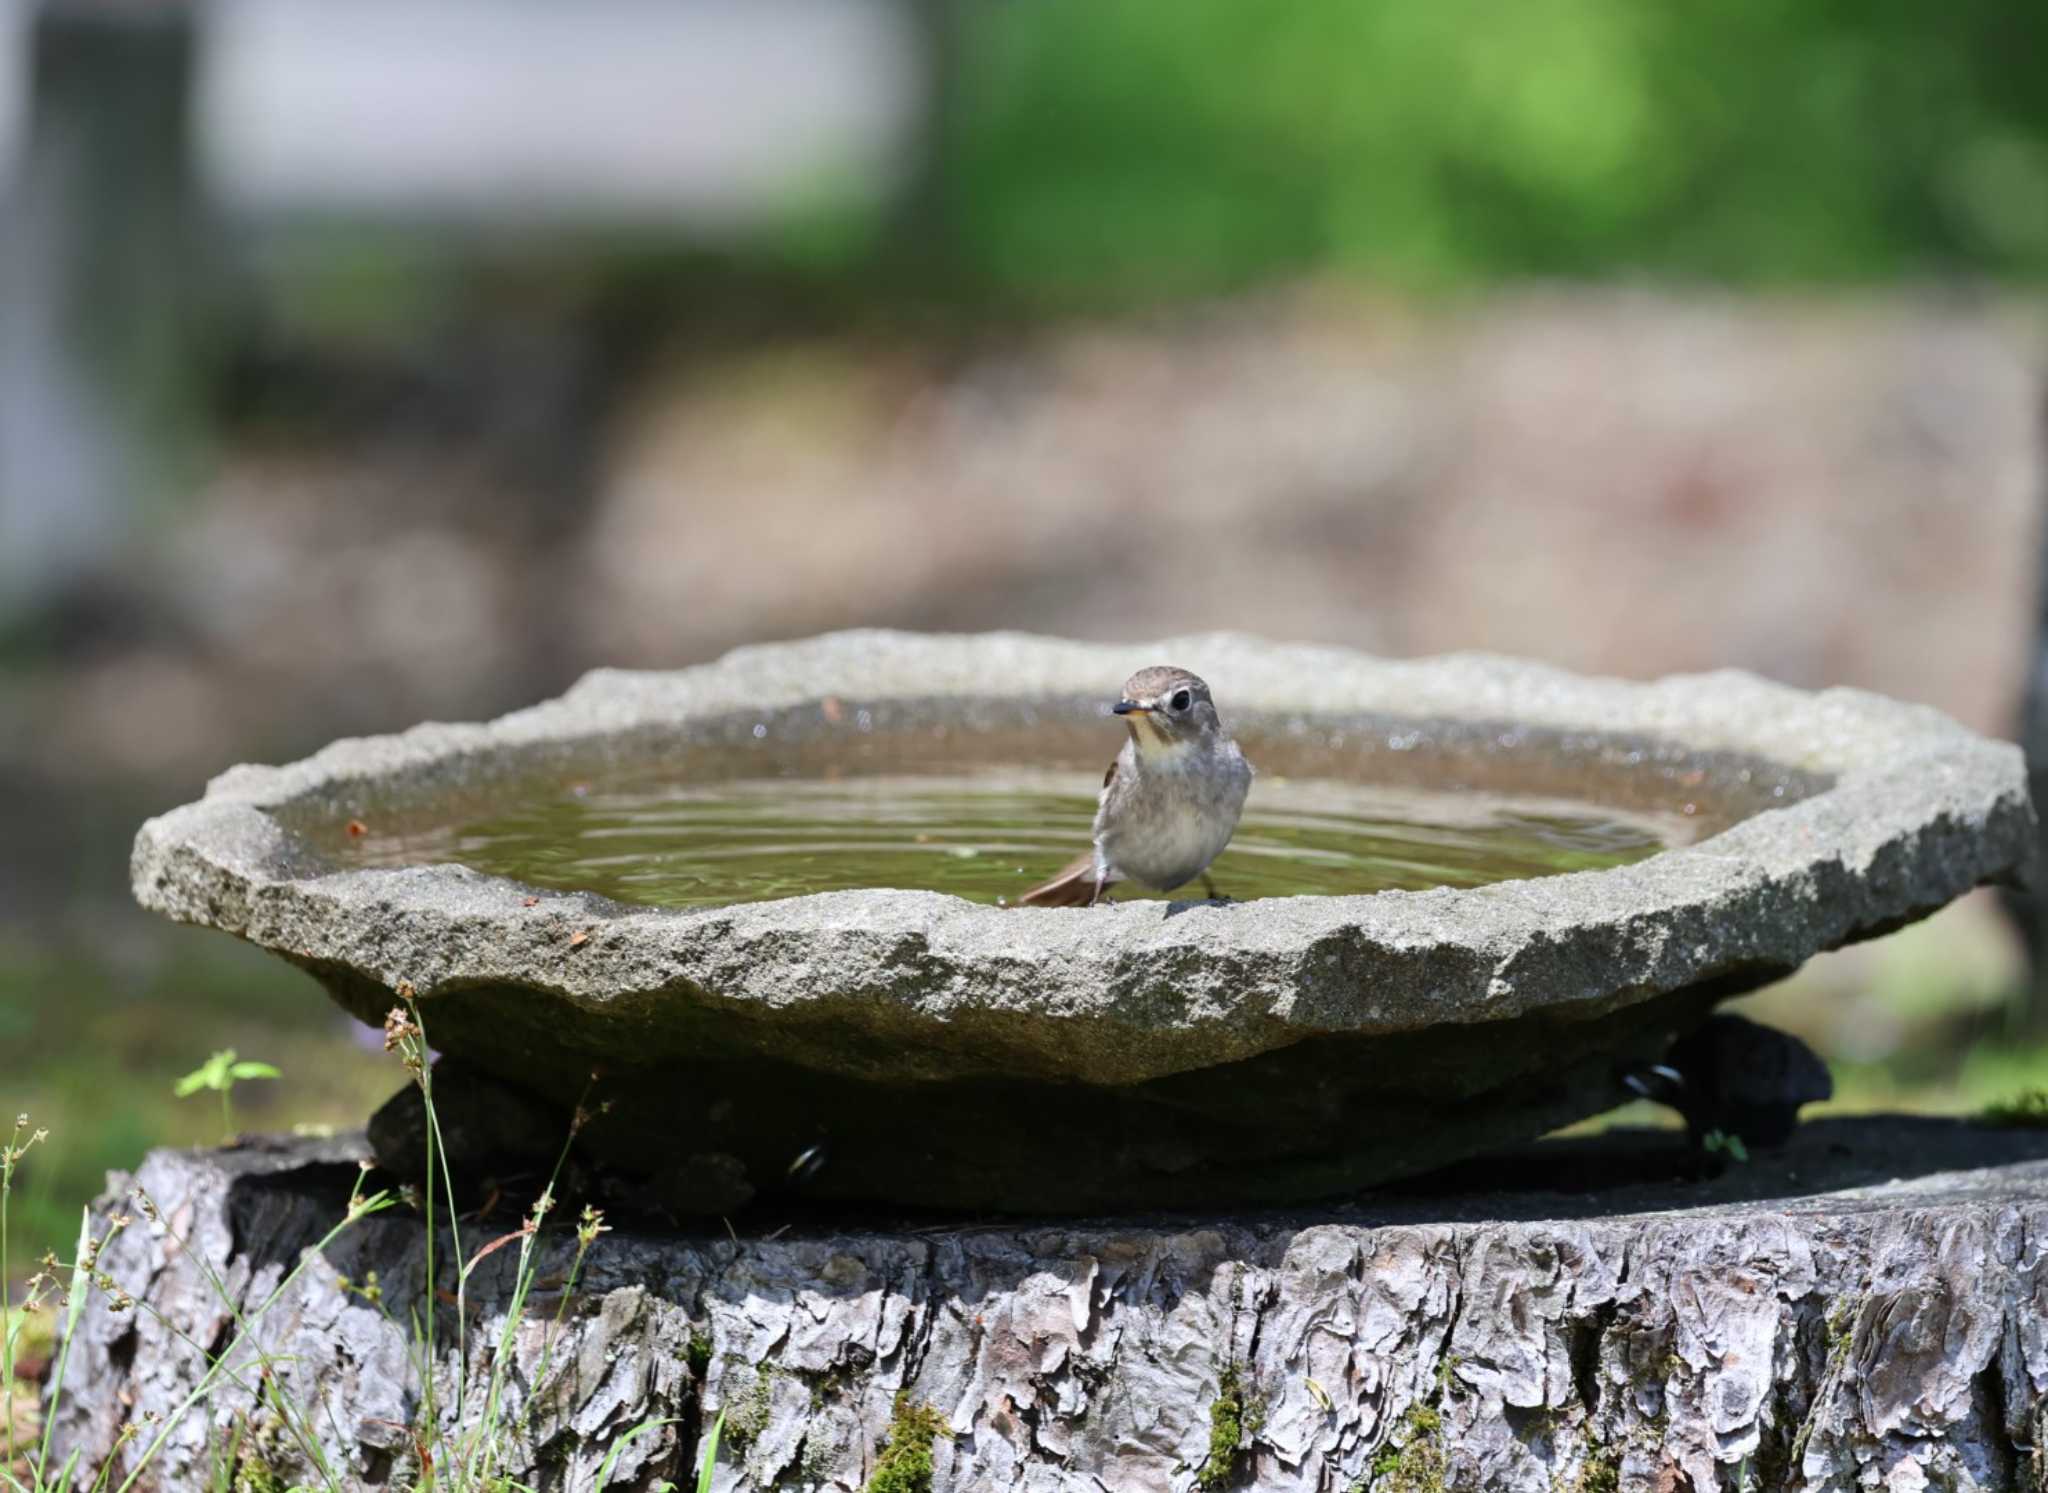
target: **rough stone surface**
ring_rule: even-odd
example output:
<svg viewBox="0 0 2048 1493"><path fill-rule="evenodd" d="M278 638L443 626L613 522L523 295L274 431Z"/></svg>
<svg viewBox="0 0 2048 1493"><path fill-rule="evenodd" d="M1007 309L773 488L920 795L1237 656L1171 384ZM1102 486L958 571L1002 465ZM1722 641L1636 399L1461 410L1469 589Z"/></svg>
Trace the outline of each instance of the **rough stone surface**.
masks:
<svg viewBox="0 0 2048 1493"><path fill-rule="evenodd" d="M610 1487L692 1486L700 1435L725 1413L714 1488L852 1493L867 1486L899 1395L938 1412L932 1490L1262 1490L1811 1490L2041 1487L2048 1406L2048 1133L1891 1118L1804 1126L1787 1149L1706 1184L1669 1181L1675 1137L1638 1133L1534 1146L1494 1169L1320 1211L926 1227L799 1216L742 1232L604 1234L569 1290L564 1229L546 1235L526 1318L502 1338L514 1250L499 1249L469 1279L464 1347L444 1299L432 1363L442 1404L463 1390L471 1421L501 1368L504 1475L540 1490L584 1489L634 1426L664 1422L620 1449ZM421 1308L424 1231L416 1215L387 1212L305 1252L342 1215L360 1137L152 1154L134 1178L164 1222L136 1221L106 1249L101 1265L143 1308L121 1313L96 1295L76 1338L56 1435L93 1476L122 1423L168 1416L165 1444L138 1489L196 1488L237 1425L282 1483L304 1476L314 1442L342 1485L372 1491L413 1486L422 1388L406 1314ZM1233 1452L1212 1451L1215 1417L1234 1400L1243 1435ZM250 1394L267 1358L272 1402L294 1407L296 1437ZM219 1389L179 1417L212 1352L227 1366ZM465 1253L513 1224L505 1206L491 1221L465 1221ZM116 1177L98 1212L137 1212L128 1177ZM438 1282L451 1295L453 1243L442 1237Z"/></svg>
<svg viewBox="0 0 2048 1493"><path fill-rule="evenodd" d="M1628 684L1484 656L1401 663L1220 635L1114 648L1010 635L941 637L865 632L737 651L716 664L671 674L594 673L560 700L480 726L426 725L395 737L340 742L302 763L224 773L201 801L148 822L135 843L133 886L147 907L244 936L313 971L350 1011L376 1021L404 981L420 992L432 1042L566 1110L597 1066L615 1108L584 1139L615 1162L658 1172L676 1149L739 1156L757 1187L773 1188L793 1157L823 1142L833 1158L810 1185L829 1193L973 1206L1080 1207L1314 1196L1528 1136L1612 1103L1612 1063L1652 1055L1717 999L1782 975L1814 953L1924 915L1976 884L2019 876L2033 851L2022 758L1930 711L1847 690L1808 695L1733 672ZM946 749L971 758L977 742L1072 738L1132 666L1167 658L1205 674L1233 722L1344 771L1391 774L1432 755L1482 776L1488 765L1569 776L1583 791L1700 797L1717 833L1625 868L1461 890L1079 909L995 909L927 892L875 889L716 909L661 910L533 889L452 866L345 871L319 850L317 828L403 802L478 791L516 771L662 749L678 760L830 762L836 753Z"/></svg>

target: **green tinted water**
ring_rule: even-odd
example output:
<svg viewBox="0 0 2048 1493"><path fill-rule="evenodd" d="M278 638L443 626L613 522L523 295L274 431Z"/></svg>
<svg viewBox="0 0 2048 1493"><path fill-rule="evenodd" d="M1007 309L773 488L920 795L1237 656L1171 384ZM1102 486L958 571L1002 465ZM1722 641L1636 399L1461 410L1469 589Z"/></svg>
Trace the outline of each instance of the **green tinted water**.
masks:
<svg viewBox="0 0 2048 1493"><path fill-rule="evenodd" d="M452 862L551 889L593 891L626 902L676 907L728 904L852 888L892 887L938 890L989 904L1011 898L1057 871L1088 842L1098 780L1083 775L991 771L969 775L554 785L531 790L460 822L411 826L371 824L336 848L347 864L384 866ZM1637 860L1688 837L1682 817L1620 814L1582 803L1261 777L1232 843L1211 869L1219 892L1237 898L1451 887L1609 867ZM1153 895L1125 886L1116 896Z"/></svg>

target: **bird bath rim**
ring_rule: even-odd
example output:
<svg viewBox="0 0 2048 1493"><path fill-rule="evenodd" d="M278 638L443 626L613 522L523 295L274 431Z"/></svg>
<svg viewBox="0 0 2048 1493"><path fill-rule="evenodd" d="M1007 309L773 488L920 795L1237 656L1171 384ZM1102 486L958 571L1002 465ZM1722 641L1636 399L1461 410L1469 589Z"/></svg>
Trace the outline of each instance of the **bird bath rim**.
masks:
<svg viewBox="0 0 2048 1493"><path fill-rule="evenodd" d="M2034 839L2020 750L1978 736L1937 712L1854 690L1801 691L1733 671L1627 683L1486 654L1403 661L1217 633L1130 646L1013 635L935 636L864 630L738 649L716 662L667 674L596 670L558 699L481 725L423 724L399 735L342 740L290 766L232 768L202 798L143 825L131 865L137 899L175 919L223 928L316 972L355 1014L371 1021L403 981L427 999L486 989L524 991L638 1029L663 1010L690 1013L676 1040L738 1051L773 1026L779 1056L896 1080L1019 1075L1121 1085L1242 1059L1315 1035L1377 1036L1547 1012L1574 1021L1689 987L1786 972L1814 953L1921 917L1977 884L2023 876ZM1803 785L1784 804L1629 866L1464 889L1285 898L1231 905L1128 903L1105 909L998 909L935 893L878 889L700 909L629 907L585 893L546 892L451 865L337 871L291 823L308 812L336 815L377 792L458 792L499 761L816 708L827 697L928 709L971 730L988 702L1110 697L1132 667L1168 660L1208 678L1228 724L1246 715L1389 718L1657 743L1698 759L1737 757L1776 765ZM634 1042L624 1056L659 1061L661 1044ZM868 1040L842 1050L849 1021Z"/></svg>

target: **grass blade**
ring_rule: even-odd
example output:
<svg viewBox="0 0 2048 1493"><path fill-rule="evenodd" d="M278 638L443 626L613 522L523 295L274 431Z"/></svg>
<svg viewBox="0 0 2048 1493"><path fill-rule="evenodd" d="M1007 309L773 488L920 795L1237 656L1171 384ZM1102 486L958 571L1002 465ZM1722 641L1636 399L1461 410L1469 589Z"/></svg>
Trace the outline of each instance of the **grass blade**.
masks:
<svg viewBox="0 0 2048 1493"><path fill-rule="evenodd" d="M37 1461L37 1474L39 1481L46 1478L49 1464L50 1445L60 1403L68 1359L78 1323L82 1317L91 1283L90 1273L79 1263L86 1259L92 1247L90 1208L81 1209L81 1227L73 1262L66 1302L66 1312L61 1342L47 1397L47 1409Z"/></svg>
<svg viewBox="0 0 2048 1493"><path fill-rule="evenodd" d="M696 1493L710 1493L713 1473L725 1412L721 1409L705 1439L698 1480L696 1486Z"/></svg>
<svg viewBox="0 0 2048 1493"><path fill-rule="evenodd" d="M604 1493L619 1457L626 1447L643 1434L676 1422L676 1417L663 1418L649 1418L632 1427L612 1445L599 1469L594 1487L594 1493Z"/></svg>

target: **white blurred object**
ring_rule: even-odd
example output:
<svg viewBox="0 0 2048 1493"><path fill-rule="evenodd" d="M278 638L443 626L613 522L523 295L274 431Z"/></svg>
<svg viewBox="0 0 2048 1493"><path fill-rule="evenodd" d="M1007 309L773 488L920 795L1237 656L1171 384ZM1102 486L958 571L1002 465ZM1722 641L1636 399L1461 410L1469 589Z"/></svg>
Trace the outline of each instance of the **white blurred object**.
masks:
<svg viewBox="0 0 2048 1493"><path fill-rule="evenodd" d="M0 153L0 624L34 607L117 551L140 512L175 478L160 438L174 424L188 346L180 270L186 261L183 105L188 50L183 11L107 0L38 4L31 0L0 0L0 100L11 142Z"/></svg>
<svg viewBox="0 0 2048 1493"><path fill-rule="evenodd" d="M923 105L917 40L904 9L888 0L598 0L572 6L532 0L214 0L201 27L198 148L202 177L219 203L246 214L324 213L519 222L558 217L654 219L717 235L795 206L881 200L899 180Z"/></svg>
<svg viewBox="0 0 2048 1493"><path fill-rule="evenodd" d="M0 0L0 201L6 198L17 168L26 118L28 94L28 49L32 0Z"/></svg>

